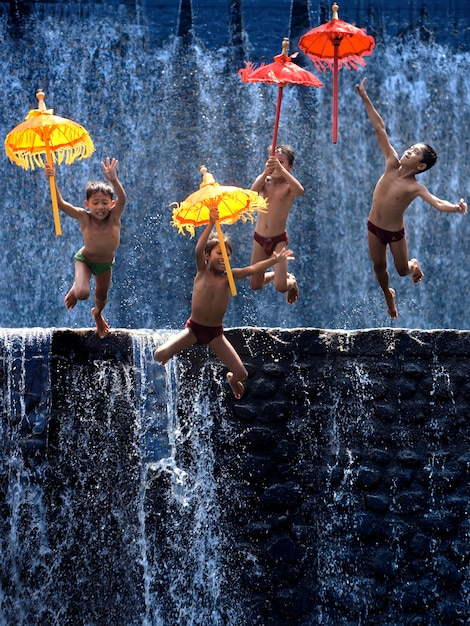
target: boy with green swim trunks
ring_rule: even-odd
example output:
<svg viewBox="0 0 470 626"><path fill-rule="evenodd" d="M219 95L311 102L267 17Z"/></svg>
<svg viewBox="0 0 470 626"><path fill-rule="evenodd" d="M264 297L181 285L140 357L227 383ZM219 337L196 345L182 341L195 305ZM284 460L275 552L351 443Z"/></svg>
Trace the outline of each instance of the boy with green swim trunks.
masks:
<svg viewBox="0 0 470 626"><path fill-rule="evenodd" d="M416 175L431 168L437 160L437 154L428 144L418 143L412 146L399 158L397 153L390 143L384 122L372 103L366 91L364 78L356 89L363 102L385 160L385 170L376 185L373 194L372 203L367 222L369 252L377 281L383 291L389 314L393 318L398 318L398 313L395 301L395 290L389 287L389 275L387 269L386 251L389 244L397 272L401 276L410 275L414 284L418 284L424 275L416 258L409 259L404 222L404 213L413 200L419 198L441 212L467 214L467 205L463 198L454 204L439 198L430 193L427 188L416 180Z"/></svg>
<svg viewBox="0 0 470 626"><path fill-rule="evenodd" d="M100 162L106 181L91 181L87 183L85 205L87 209L76 207L65 201L56 186L59 209L79 222L85 245L75 254L75 274L74 283L64 299L67 309L73 309L78 300L87 300L90 294L90 282L93 274L95 281L95 306L90 310L96 325L96 332L100 338L106 337L109 332L109 326L102 313L107 303L115 255L120 242L121 219L126 203L126 194L117 176L118 160L107 157L105 162ZM55 176L55 169L53 165L45 167L46 177Z"/></svg>

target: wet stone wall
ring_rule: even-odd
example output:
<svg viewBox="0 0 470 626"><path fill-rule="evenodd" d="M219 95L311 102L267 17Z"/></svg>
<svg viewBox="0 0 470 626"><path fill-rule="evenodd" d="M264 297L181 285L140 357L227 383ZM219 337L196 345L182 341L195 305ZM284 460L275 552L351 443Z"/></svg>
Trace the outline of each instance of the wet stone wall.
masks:
<svg viewBox="0 0 470 626"><path fill-rule="evenodd" d="M241 354L250 374L244 399L235 402L227 389L226 404L213 430L224 534L231 538L224 557L231 593L244 608L247 624L324 624L331 625L464 624L469 622L469 481L470 333L443 331L426 332L383 329L353 332L311 330L270 330L240 329L227 332ZM203 348L195 351L208 357Z"/></svg>
<svg viewBox="0 0 470 626"><path fill-rule="evenodd" d="M269 329L229 328L226 334L241 355L249 373L244 398L235 401L226 382L224 369L206 347L193 346L163 368L152 362L152 350L168 335L158 332L118 331L102 342L90 331L51 331L30 341L30 333L4 336L1 343L2 477L0 484L2 540L0 571L2 623L16 624L19 611L28 626L133 625L275 626L279 625L374 626L465 624L470 622L469 481L470 333L465 331Z"/></svg>

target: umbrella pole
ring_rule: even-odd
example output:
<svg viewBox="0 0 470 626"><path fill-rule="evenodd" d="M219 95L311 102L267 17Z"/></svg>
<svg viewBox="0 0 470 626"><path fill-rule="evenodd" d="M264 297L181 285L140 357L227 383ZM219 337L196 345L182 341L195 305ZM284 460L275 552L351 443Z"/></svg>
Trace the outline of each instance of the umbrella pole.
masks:
<svg viewBox="0 0 470 626"><path fill-rule="evenodd" d="M333 41L334 47L334 58L333 81L333 109L332 132L332 141L335 145L337 143L338 133L338 48L341 41Z"/></svg>
<svg viewBox="0 0 470 626"><path fill-rule="evenodd" d="M232 296L236 297L237 293L229 260L222 231L220 226L220 222L217 220L215 224L218 237L221 248L223 258L229 284Z"/></svg>
<svg viewBox="0 0 470 626"><path fill-rule="evenodd" d="M280 120L280 114L282 102L283 86L279 86L277 103L275 120L273 137L271 149L271 156L275 154L275 150L277 142L279 122Z"/></svg>
<svg viewBox="0 0 470 626"><path fill-rule="evenodd" d="M58 205L57 195L55 183L54 176L49 176L49 183L51 195L55 228L55 232L58 237L62 235ZM52 165L52 160L49 146L46 141L46 159L48 165Z"/></svg>

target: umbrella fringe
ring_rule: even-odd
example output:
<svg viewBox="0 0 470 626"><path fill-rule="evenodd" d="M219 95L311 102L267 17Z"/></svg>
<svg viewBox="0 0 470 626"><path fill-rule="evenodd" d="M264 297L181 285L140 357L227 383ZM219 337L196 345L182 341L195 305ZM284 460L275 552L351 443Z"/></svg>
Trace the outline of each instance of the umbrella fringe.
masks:
<svg viewBox="0 0 470 626"><path fill-rule="evenodd" d="M51 152L51 157L54 164L61 165L65 160L65 164L70 165L77 159L81 159L89 157L94 151L94 146L91 138L71 146L67 146L59 148ZM6 147L6 153L10 160L26 170L30 169L34 171L38 167L44 168L46 164L42 158L41 153L33 153L26 150L18 152L13 152Z"/></svg>
<svg viewBox="0 0 470 626"><path fill-rule="evenodd" d="M268 208L265 199L260 196L249 202L247 208L243 211L237 213L232 217L223 218L218 221L222 224L233 224L240 220L244 223L248 222L255 223L255 211L267 212ZM199 226L207 225L208 221L195 221L191 222L186 218L181 218L179 213L184 206L185 202L179 203L175 202L169 205L174 207L170 224L178 229L178 234L184 235L189 232L191 239L195 234L195 228Z"/></svg>
<svg viewBox="0 0 470 626"><path fill-rule="evenodd" d="M347 58L343 59L338 59L338 69L341 69L343 67L350 70L352 69L357 70L361 67L364 67L366 64L363 58L357 56L351 55ZM332 70L334 69L334 59L320 59L314 55L308 54L308 56L313 63L317 71L325 71L329 69Z"/></svg>

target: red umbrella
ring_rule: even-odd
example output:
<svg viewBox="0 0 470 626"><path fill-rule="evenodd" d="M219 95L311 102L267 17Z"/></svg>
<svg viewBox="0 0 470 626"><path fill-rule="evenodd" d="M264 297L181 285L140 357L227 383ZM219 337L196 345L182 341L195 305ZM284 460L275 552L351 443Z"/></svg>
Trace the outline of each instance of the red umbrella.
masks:
<svg viewBox="0 0 470 626"><path fill-rule="evenodd" d="M310 57L317 69L321 71L333 65L333 143L337 143L338 123L338 71L343 65L350 69L357 69L365 64L363 57L371 54L375 44L374 38L366 33L365 29L358 28L337 18L339 6L335 2L332 7L334 19L322 25L309 31L300 38L298 44L300 49Z"/></svg>
<svg viewBox="0 0 470 626"><path fill-rule="evenodd" d="M288 56L289 39L284 38L282 44L282 53L274 57L274 62L270 64L263 64L257 68L252 64L247 62L245 68L240 69L238 72L243 82L261 82L278 85L278 95L273 138L271 149L271 154L274 156L277 139L281 107L283 90L286 85L293 85L293 84L318 87L323 87L323 85L315 75L296 64L290 61L298 55L298 53Z"/></svg>

